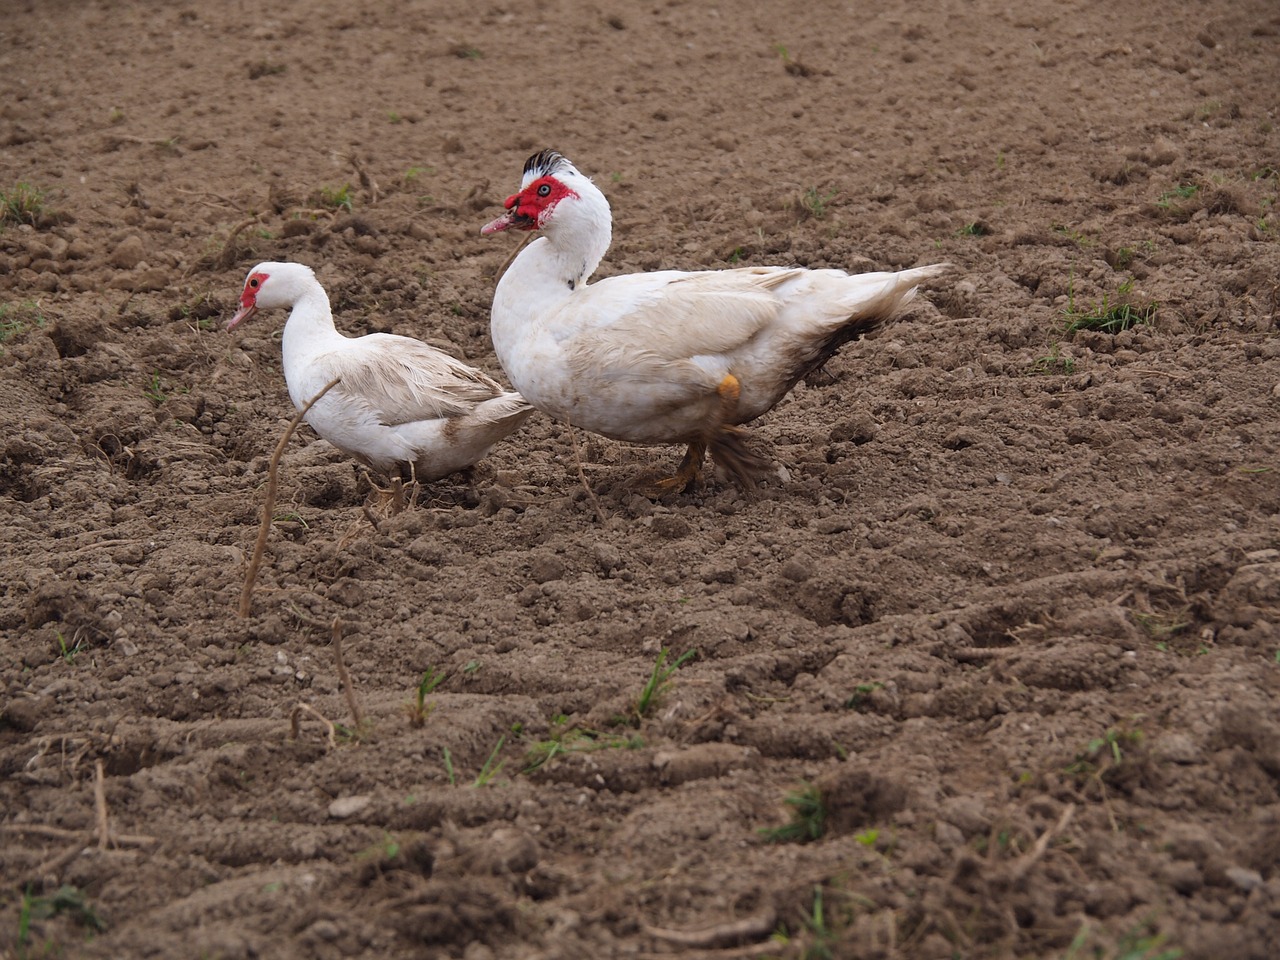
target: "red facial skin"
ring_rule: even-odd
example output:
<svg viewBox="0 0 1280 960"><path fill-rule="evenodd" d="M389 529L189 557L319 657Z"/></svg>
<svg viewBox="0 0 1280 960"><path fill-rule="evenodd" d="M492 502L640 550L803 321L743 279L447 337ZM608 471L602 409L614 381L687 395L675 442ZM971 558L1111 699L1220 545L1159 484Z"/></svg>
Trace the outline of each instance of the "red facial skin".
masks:
<svg viewBox="0 0 1280 960"><path fill-rule="evenodd" d="M261 272L254 272L247 280L240 299L240 308L232 318L226 323L226 330L230 331L242 322L253 316L257 309L256 296L263 283L268 279L268 274Z"/></svg>
<svg viewBox="0 0 1280 960"><path fill-rule="evenodd" d="M556 204L567 197L578 197L577 193L553 176L542 176L516 194L509 196L504 203L506 212L482 228L481 233L486 235L510 229L531 231L541 228Z"/></svg>

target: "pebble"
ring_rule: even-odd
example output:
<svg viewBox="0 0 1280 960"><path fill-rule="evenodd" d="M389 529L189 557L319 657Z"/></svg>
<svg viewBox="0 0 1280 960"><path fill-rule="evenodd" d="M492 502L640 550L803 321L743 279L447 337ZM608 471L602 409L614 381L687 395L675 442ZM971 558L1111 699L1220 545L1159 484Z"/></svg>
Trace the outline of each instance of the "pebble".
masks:
<svg viewBox="0 0 1280 960"><path fill-rule="evenodd" d="M318 920L310 926L309 931L314 937L329 942L336 940L340 935L340 929L336 924L329 920Z"/></svg>
<svg viewBox="0 0 1280 960"><path fill-rule="evenodd" d="M935 824L934 836L939 845L945 850L959 849L965 845L965 839L963 833L955 826L944 820L938 820Z"/></svg>
<svg viewBox="0 0 1280 960"><path fill-rule="evenodd" d="M967 835L975 835L984 834L989 830L991 821L980 800L968 796L959 796L946 800L942 805L940 816L944 821L953 825Z"/></svg>
<svg viewBox="0 0 1280 960"><path fill-rule="evenodd" d="M1193 764L1201 762L1203 758L1199 748L1190 737L1182 734L1173 733L1162 736L1154 745L1153 752L1156 759L1179 764Z"/></svg>
<svg viewBox="0 0 1280 960"><path fill-rule="evenodd" d="M355 795L346 797L340 797L331 802L328 809L328 815L335 819L345 819L353 816L368 807L372 801L372 797L368 795Z"/></svg>
<svg viewBox="0 0 1280 960"><path fill-rule="evenodd" d="M535 583L542 584L563 579L566 572L565 564L557 556L544 554L533 558L530 567L530 577Z"/></svg>
<svg viewBox="0 0 1280 960"><path fill-rule="evenodd" d="M664 539L680 539L689 535L693 532L692 526L682 517L667 514L654 516L652 522L652 528L654 532Z"/></svg>
<svg viewBox="0 0 1280 960"><path fill-rule="evenodd" d="M809 521L809 527L819 534L829 535L848 531L854 528L854 521L847 517L823 517Z"/></svg>
<svg viewBox="0 0 1280 960"><path fill-rule="evenodd" d="M1251 869L1239 867L1231 867L1224 870L1224 875L1237 887L1247 893L1262 885L1263 877L1259 872Z"/></svg>
<svg viewBox="0 0 1280 960"><path fill-rule="evenodd" d="M145 250L142 239L136 235L131 235L120 242L113 250L107 259L110 264L121 269L133 269L145 258Z"/></svg>
<svg viewBox="0 0 1280 960"><path fill-rule="evenodd" d="M799 584L813 577L814 571L812 564L802 557L793 557L784 563L779 573L786 579Z"/></svg>
<svg viewBox="0 0 1280 960"><path fill-rule="evenodd" d="M752 766L758 758L754 749L733 744L710 742L675 750L661 750L653 758L653 767L659 774L664 784L674 785L704 779L720 777L732 770Z"/></svg>
<svg viewBox="0 0 1280 960"><path fill-rule="evenodd" d="M592 548L595 559L602 571L606 574L624 566L621 550L615 545L604 542L596 542Z"/></svg>

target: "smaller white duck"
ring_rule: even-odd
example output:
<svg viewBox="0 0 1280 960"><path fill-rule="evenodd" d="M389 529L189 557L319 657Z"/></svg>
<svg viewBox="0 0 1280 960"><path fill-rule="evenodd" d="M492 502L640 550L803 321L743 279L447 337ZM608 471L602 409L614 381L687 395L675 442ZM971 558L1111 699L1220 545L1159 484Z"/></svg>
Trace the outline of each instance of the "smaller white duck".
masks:
<svg viewBox="0 0 1280 960"><path fill-rule="evenodd" d="M245 281L238 311L225 325L228 332L263 309L291 308L282 337L283 370L291 399L299 411L334 379L341 381L308 410L305 420L319 436L389 477L429 482L471 466L483 457L494 444L516 430L533 410L520 394L508 391L482 372L414 338L382 333L350 338L336 331L328 297L310 267L297 263L263 262L252 268Z"/></svg>
<svg viewBox="0 0 1280 960"><path fill-rule="evenodd" d="M675 474L646 490L657 496L693 487L706 453L744 486L767 471L768 463L744 447L740 425L769 411L801 377L822 366L843 344L880 326L913 298L917 285L948 267L941 263L902 271L850 275L841 270L768 267L630 274L587 283L611 243L611 210L602 192L560 153L547 149L526 160L520 191L505 200L506 211L481 229L483 235L513 229L542 233L522 250L496 286L491 313L491 332L497 358L513 385L537 408L558 419L611 438L638 443L685 443L689 449Z"/></svg>

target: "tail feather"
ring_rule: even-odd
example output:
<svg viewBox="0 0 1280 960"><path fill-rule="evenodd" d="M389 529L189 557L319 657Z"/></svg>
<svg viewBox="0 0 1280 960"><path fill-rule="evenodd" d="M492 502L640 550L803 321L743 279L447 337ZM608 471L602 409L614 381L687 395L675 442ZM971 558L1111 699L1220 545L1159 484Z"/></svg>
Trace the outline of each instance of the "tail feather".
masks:
<svg viewBox="0 0 1280 960"><path fill-rule="evenodd" d="M522 422L534 409L521 394L514 392L506 392L477 406L470 416L482 421L498 423L518 418L517 423Z"/></svg>
<svg viewBox="0 0 1280 960"><path fill-rule="evenodd" d="M950 269L950 263L929 265L891 273L855 275L848 279L859 281L853 293L843 304L849 311L848 317L840 321L841 326L856 324L861 332L867 332L887 320L914 299L919 284ZM882 277L883 281L879 289L867 293L868 281Z"/></svg>
<svg viewBox="0 0 1280 960"><path fill-rule="evenodd" d="M892 273L854 275L848 279L861 281L849 299L841 305L849 311L830 324L828 334L817 341L816 348L791 378L790 385L822 368L842 346L879 328L914 299L919 283L943 273L952 268L950 263L939 263ZM880 288L868 292L868 281L878 277L884 278Z"/></svg>

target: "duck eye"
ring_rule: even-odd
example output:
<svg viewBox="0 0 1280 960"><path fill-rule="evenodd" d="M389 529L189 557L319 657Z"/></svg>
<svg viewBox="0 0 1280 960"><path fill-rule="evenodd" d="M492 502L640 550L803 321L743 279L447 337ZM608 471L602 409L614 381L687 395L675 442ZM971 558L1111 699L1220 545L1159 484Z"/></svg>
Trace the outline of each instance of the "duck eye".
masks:
<svg viewBox="0 0 1280 960"><path fill-rule="evenodd" d="M250 279L249 284L250 287L256 289L259 287L260 283L259 279L256 277Z"/></svg>
<svg viewBox="0 0 1280 960"><path fill-rule="evenodd" d="M537 190L537 196L546 198L551 192L551 188L549 184L544 183L539 186Z"/></svg>

